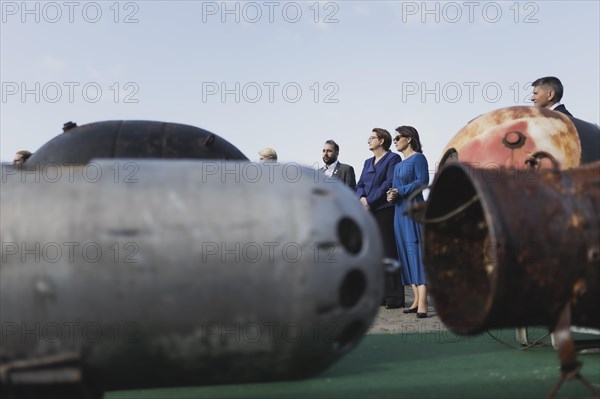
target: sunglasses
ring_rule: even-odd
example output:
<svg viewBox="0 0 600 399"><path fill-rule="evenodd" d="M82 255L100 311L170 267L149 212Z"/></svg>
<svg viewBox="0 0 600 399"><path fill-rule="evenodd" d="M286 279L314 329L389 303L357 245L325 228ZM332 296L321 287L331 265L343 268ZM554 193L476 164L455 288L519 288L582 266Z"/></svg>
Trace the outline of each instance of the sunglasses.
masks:
<svg viewBox="0 0 600 399"><path fill-rule="evenodd" d="M393 139L394 144L395 143L397 143L402 137L406 137L408 136L399 135L397 136Z"/></svg>

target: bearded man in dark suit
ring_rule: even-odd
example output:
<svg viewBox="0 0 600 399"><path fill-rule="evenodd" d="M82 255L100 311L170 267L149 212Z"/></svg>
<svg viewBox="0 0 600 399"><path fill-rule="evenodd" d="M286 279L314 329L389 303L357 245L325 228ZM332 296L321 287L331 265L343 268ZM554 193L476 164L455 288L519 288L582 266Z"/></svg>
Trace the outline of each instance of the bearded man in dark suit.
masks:
<svg viewBox="0 0 600 399"><path fill-rule="evenodd" d="M322 152L322 157L325 167L320 169L326 176L331 177L333 176L342 181L354 191L356 186L355 173L353 167L349 165L340 163L338 160L339 154L339 145L333 140L327 140L324 145Z"/></svg>

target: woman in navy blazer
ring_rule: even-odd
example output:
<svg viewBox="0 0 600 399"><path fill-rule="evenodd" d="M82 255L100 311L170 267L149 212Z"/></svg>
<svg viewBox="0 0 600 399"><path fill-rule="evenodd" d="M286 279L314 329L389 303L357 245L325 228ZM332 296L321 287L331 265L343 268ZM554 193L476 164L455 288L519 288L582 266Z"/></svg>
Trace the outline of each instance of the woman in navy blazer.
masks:
<svg viewBox="0 0 600 399"><path fill-rule="evenodd" d="M392 185L394 169L401 160L399 155L390 151L392 140L391 134L387 130L379 128L374 128L368 140L369 149L375 156L366 160L359 180L356 186L356 195L365 208L370 211L377 221L381 233L384 249L384 256L397 260L398 256L394 232L394 206L387 201L387 191ZM387 309L404 307L404 289L399 275L386 276L384 303Z"/></svg>

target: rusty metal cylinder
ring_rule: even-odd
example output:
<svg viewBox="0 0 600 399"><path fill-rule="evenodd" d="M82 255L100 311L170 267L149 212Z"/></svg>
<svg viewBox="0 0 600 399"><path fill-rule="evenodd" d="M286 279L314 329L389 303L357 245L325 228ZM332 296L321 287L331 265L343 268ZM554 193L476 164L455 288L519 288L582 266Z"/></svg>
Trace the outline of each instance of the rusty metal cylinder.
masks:
<svg viewBox="0 0 600 399"><path fill-rule="evenodd" d="M379 307L383 284L382 249L375 222L346 186L307 168L293 164L234 162L121 160L101 160L62 172L60 180L37 179L32 170L3 170L1 200L2 261L0 271L0 302L2 381L4 387L21 383L44 385L90 375L106 389L126 389L304 378L316 375L354 347L367 331ZM62 365L71 358L82 367L67 373Z"/></svg>
<svg viewBox="0 0 600 399"><path fill-rule="evenodd" d="M568 170L546 169L538 170L496 169L477 169L459 162L446 165L438 174L431 188L424 214L424 260L431 295L441 319L453 331L462 334L478 333L491 328L530 326L536 325L554 327L561 311L568 302L572 303L572 325L600 328L598 301L600 291L600 162Z"/></svg>

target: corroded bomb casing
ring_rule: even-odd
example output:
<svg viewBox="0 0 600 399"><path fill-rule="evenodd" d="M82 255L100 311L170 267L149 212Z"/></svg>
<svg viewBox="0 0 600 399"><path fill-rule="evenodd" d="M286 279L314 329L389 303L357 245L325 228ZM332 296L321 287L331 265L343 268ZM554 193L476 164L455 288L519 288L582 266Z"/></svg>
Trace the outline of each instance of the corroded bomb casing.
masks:
<svg viewBox="0 0 600 399"><path fill-rule="evenodd" d="M2 256L0 286L2 382L6 391L9 386L54 384L85 377L102 384L102 389L122 389L304 378L319 373L355 346L368 329L381 302L383 282L382 249L376 224L345 185L307 168L292 164L235 162L96 160L93 173L84 166L62 172L60 181L39 179L27 170L3 172L1 195ZM125 176L119 163L135 162Z"/></svg>
<svg viewBox="0 0 600 399"><path fill-rule="evenodd" d="M572 304L572 325L600 328L600 314L597 309L600 289L600 162L567 170L477 169L461 162L447 164L440 170L432 186L425 210L424 239L424 261L430 292L441 320L455 332L463 334L477 333L492 328L541 325L553 328L566 303Z"/></svg>
<svg viewBox="0 0 600 399"><path fill-rule="evenodd" d="M553 155L563 168L578 166L582 158L582 151L586 152L584 161L599 160L596 149L582 147L576 126L570 118L562 113L542 108L529 106L515 106L495 110L473 119L452 138L445 148L440 163L440 167L450 160L457 160L468 163L476 167L489 169L502 167L523 169L527 167L525 161L534 153L544 151ZM598 143L600 136L598 131L585 122L577 120L580 130L579 134L584 136L587 144L594 142Z"/></svg>

